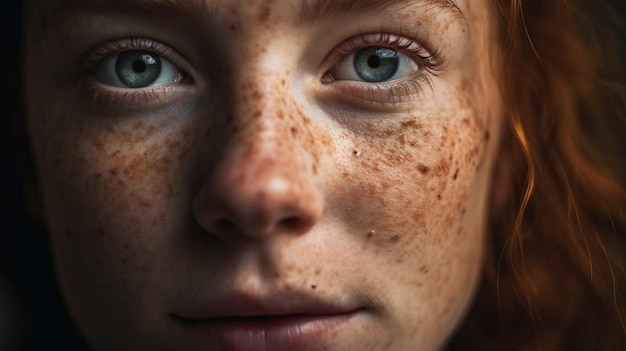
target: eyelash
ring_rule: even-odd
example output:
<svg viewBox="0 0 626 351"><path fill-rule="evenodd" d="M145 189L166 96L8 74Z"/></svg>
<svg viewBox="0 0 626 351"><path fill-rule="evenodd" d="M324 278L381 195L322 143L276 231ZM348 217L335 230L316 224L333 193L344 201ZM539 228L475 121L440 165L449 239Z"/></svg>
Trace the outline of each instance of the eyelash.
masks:
<svg viewBox="0 0 626 351"><path fill-rule="evenodd" d="M431 52L414 40L409 39L410 35L394 34L381 30L378 34L361 34L345 41L334 50L326 60L331 68L325 72L321 79L322 83L329 84L337 82L330 73L333 67L356 51L367 47L380 46L399 51L418 63L419 71L414 74L392 81L380 83L367 83L355 81L341 81L342 83L351 85L350 90L359 89L364 100L369 100L392 103L402 102L402 96L421 94L425 87L433 88L432 77L440 75L445 69L446 60L439 51Z"/></svg>
<svg viewBox="0 0 626 351"><path fill-rule="evenodd" d="M89 93L90 100L108 107L114 106L135 106L139 104L160 103L164 95L172 92L181 84L193 84L191 77L184 69L180 68L182 59L178 54L165 45L151 39L140 37L130 37L125 39L104 42L88 52L78 65L77 74L78 78L77 91L86 86ZM172 61L184 76L180 83L154 86L137 89L126 89L107 86L103 88L101 82L96 82L95 74L104 60L114 55L131 50L145 50Z"/></svg>
<svg viewBox="0 0 626 351"><path fill-rule="evenodd" d="M373 46L381 46L401 52L417 62L419 70L413 74L393 81L378 83L351 82L340 81L348 86L343 87L351 92L350 96L354 96L362 100L377 103L397 103L402 102L404 97L422 94L426 86L433 88L432 77L437 76L444 70L445 60L439 51L431 52L415 41L402 34L390 34L381 30L380 34L367 33L359 35L345 41L330 53L324 62L329 62L328 66L332 68L357 50ZM94 74L104 59L122 52L132 50L143 50L152 52L173 62L181 71L184 77L183 84L193 83L189 74L178 65L183 60L172 49L156 41L141 37L131 37L123 40L108 41L95 47L83 59L79 65L77 90L84 86L88 88L90 100L97 103L108 106L135 106L139 104L160 103L162 97L176 89L181 84L164 85L135 89L103 88L100 82L95 82ZM337 82L327 69L321 78L322 84L331 84Z"/></svg>

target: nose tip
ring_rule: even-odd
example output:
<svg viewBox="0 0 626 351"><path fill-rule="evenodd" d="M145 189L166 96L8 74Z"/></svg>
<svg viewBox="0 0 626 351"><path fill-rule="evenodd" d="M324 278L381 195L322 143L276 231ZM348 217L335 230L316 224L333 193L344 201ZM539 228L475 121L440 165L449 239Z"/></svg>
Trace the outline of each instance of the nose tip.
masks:
<svg viewBox="0 0 626 351"><path fill-rule="evenodd" d="M193 207L194 215L198 224L207 231L221 238L236 236L259 237L265 237L281 233L300 234L309 230L320 218L323 210L321 198L315 188L308 183L307 179L294 173L283 173L275 167L272 171L263 173L251 172L218 172L211 182L207 182L194 201Z"/></svg>

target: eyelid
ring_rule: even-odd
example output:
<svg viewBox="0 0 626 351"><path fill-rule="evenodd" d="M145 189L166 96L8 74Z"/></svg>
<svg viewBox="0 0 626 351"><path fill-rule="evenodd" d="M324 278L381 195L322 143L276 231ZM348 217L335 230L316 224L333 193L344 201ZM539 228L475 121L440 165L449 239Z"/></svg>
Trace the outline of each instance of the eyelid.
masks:
<svg viewBox="0 0 626 351"><path fill-rule="evenodd" d="M355 51L366 47L377 46L386 47L400 52L417 61L418 65L434 74L443 70L444 60L440 52L436 51L432 52L423 45L414 40L402 35L384 32L378 33L370 33L358 35L344 41L340 44L323 60L325 68L321 80L326 83L333 82L328 80L327 74L334 66L346 58Z"/></svg>
<svg viewBox="0 0 626 351"><path fill-rule="evenodd" d="M131 37L103 42L89 50L77 65L79 75L93 74L103 60L114 55L127 51L134 50L143 50L155 53L169 61L177 68L181 70L185 77L184 83L190 84L194 82L192 74L192 70L187 60L170 47L155 40L143 37Z"/></svg>
<svg viewBox="0 0 626 351"><path fill-rule="evenodd" d="M435 87L432 78L437 77L444 73L447 68L446 61L441 52L427 48L427 44L413 40L414 36L408 36L382 31L378 33L368 33L355 36L345 40L329 53L323 61L322 76L318 79L321 83L319 92L323 98L341 102L356 108L384 112L391 112L397 110L401 104L406 109L419 99L428 89L432 91ZM420 69L410 75L391 81L376 83L346 80L335 80L331 73L334 67L355 51L367 47L375 46L386 47L404 54L408 57L415 60Z"/></svg>
<svg viewBox="0 0 626 351"><path fill-rule="evenodd" d="M181 101L180 97L187 96L191 92L198 88L193 73L193 69L186 59L170 47L158 41L143 37L128 37L104 42L94 46L82 57L76 65L76 91L87 106L96 106L98 114L107 115L116 115L128 113L138 113L142 111L156 109ZM183 75L183 80L175 84L162 84L136 89L111 86L102 82L94 76L100 66L106 59L123 52L132 50L143 50L151 52L164 58L180 70Z"/></svg>

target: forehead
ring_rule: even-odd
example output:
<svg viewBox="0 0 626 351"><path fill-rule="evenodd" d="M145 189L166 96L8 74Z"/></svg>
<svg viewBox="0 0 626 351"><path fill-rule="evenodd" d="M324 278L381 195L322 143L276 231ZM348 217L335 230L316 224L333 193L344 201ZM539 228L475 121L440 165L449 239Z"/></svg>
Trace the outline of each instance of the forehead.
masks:
<svg viewBox="0 0 626 351"><path fill-rule="evenodd" d="M39 12L51 16L82 9L122 11L126 12L140 10L146 12L159 12L164 14L179 15L196 18L201 16L203 20L216 15L222 15L225 9L234 9L237 13L256 12L261 12L267 15L281 13L292 19L296 19L300 22L313 22L335 17L358 14L374 14L382 10L393 11L400 11L409 7L419 7L424 13L433 11L448 16L459 18L465 17L464 0L258 0L254 1L244 0L101 0L34 0L39 6Z"/></svg>

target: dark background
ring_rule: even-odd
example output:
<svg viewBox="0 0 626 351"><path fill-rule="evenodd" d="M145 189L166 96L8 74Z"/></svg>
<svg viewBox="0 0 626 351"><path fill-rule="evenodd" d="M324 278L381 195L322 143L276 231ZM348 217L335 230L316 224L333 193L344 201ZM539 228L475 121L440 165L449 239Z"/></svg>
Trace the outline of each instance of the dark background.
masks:
<svg viewBox="0 0 626 351"><path fill-rule="evenodd" d="M19 175L30 173L28 156L22 148L14 147L24 140L23 127L15 121L20 121L20 72L21 68L20 53L20 1L6 1L1 5L0 76L0 228L0 350L40 350L49 349L70 350L85 349L63 308L53 277L51 259L43 226L27 216L24 210L23 185L29 181ZM621 60L626 67L626 0L613 0L612 2L622 17L620 32L623 44ZM10 340L27 340L21 345L6 343ZM5 330L9 333L7 340Z"/></svg>

